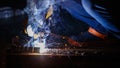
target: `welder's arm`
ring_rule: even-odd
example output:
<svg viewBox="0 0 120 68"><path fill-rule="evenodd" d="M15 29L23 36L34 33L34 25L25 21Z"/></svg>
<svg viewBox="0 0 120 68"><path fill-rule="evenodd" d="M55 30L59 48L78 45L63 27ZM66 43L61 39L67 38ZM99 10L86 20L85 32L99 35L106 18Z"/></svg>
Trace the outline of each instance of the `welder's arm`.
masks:
<svg viewBox="0 0 120 68"><path fill-rule="evenodd" d="M84 9L81 3L81 1L77 0L67 0L63 1L63 2L59 4L62 8L68 11L72 16L81 21L86 22L85 18L90 18L91 20L91 17ZM77 3L77 1L78 1L78 2Z"/></svg>

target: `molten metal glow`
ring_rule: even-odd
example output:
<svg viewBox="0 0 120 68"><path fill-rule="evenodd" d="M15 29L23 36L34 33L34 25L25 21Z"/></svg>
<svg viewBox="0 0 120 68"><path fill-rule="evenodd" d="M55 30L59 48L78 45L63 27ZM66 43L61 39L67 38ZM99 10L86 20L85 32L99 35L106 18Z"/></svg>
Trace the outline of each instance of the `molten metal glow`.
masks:
<svg viewBox="0 0 120 68"><path fill-rule="evenodd" d="M37 40L33 42L34 46L35 47L39 47L40 48L39 52L42 53L46 52L45 45L46 44L42 42L41 44L38 40Z"/></svg>

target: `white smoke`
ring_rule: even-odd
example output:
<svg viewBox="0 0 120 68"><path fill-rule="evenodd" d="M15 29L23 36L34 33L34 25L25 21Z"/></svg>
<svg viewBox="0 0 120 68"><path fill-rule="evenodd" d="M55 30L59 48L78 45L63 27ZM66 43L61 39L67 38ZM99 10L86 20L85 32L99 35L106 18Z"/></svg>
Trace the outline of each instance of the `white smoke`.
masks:
<svg viewBox="0 0 120 68"><path fill-rule="evenodd" d="M30 46L35 47L40 47L40 51L42 52L41 50L45 51L43 49L45 48L46 42L46 37L49 36L50 31L51 32L49 27L51 23L50 24L50 20L52 20L51 16L50 18L49 15L50 14L54 13L52 12L53 10L53 5L56 3L61 2L58 0L27 0L27 6L24 11L28 14L28 25L26 31L29 37L31 37L31 38L25 46L30 47ZM46 16L47 12L48 14L48 17L46 17ZM48 13L48 11L50 8L50 12ZM64 0L60 0L62 1Z"/></svg>
<svg viewBox="0 0 120 68"><path fill-rule="evenodd" d="M51 5L55 2L52 0L27 0L27 8L26 6L25 11L28 15L28 25L26 31L29 37L30 35L31 38L27 44L24 45L30 47L30 46L35 47L40 47L40 50L45 48L46 41L46 37L49 35L50 31L49 27L50 25L50 23L46 21L47 19L45 17L46 14L48 9L49 9L50 5Z"/></svg>

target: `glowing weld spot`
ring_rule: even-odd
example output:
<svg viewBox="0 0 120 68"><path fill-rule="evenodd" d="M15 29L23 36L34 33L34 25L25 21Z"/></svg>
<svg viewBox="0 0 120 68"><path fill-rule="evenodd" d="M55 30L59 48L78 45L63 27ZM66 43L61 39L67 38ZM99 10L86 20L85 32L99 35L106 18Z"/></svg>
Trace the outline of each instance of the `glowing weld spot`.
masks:
<svg viewBox="0 0 120 68"><path fill-rule="evenodd" d="M39 47L40 48L39 53L44 53L48 50L45 48L45 43L41 42L41 43L37 41L39 40L37 40L35 41L34 42L34 47Z"/></svg>

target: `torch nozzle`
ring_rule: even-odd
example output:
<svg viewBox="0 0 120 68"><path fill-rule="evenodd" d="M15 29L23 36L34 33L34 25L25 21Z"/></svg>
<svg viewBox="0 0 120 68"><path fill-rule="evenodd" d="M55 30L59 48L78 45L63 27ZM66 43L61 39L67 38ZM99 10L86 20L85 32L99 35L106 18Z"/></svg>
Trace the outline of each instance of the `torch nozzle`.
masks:
<svg viewBox="0 0 120 68"><path fill-rule="evenodd" d="M46 17L44 18L48 19L53 13L53 6L51 5L48 10L46 14Z"/></svg>

